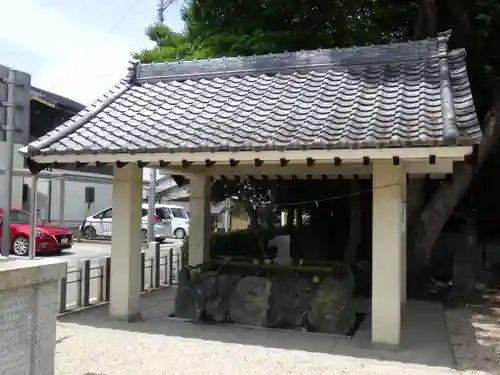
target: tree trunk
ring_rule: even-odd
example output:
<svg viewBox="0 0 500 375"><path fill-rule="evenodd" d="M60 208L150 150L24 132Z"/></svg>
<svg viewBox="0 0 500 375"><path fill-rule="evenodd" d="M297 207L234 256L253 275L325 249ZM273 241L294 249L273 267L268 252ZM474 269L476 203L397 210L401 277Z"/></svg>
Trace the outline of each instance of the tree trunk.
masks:
<svg viewBox="0 0 500 375"><path fill-rule="evenodd" d="M452 23L452 29L453 31L449 43L449 49L466 48L470 55L470 47L476 47L470 43L471 34L471 23L467 9L462 0L448 0L444 2L444 6Z"/></svg>
<svg viewBox="0 0 500 375"><path fill-rule="evenodd" d="M415 274L411 275L412 287L414 292L428 276L428 265L432 249L442 230L456 206L470 187L473 178L496 144L500 134L500 96L496 95L492 105L485 119L483 129L483 139L474 153L475 159L468 162L455 162L451 181L445 181L424 207L416 223L412 245L413 267L409 267Z"/></svg>
<svg viewBox="0 0 500 375"><path fill-rule="evenodd" d="M259 226L258 222L257 211L249 200L242 200L241 201L249 217L250 221L250 226L249 228L251 232L256 238L259 245L262 256L265 257L266 253L267 244L264 244L260 234Z"/></svg>
<svg viewBox="0 0 500 375"><path fill-rule="evenodd" d="M296 212L297 218L296 216L297 222L296 220L297 226L298 228L302 227L303 223L303 208L299 206L299 207L296 208Z"/></svg>
<svg viewBox="0 0 500 375"><path fill-rule="evenodd" d="M350 210L349 240L345 250L344 257L345 261L349 264L356 262L358 249L361 241L362 229L362 203L360 191L360 183L358 178L354 178L351 183Z"/></svg>
<svg viewBox="0 0 500 375"><path fill-rule="evenodd" d="M289 229L293 227L294 221L295 209L292 205L291 207L287 208L286 213L286 225Z"/></svg>
<svg viewBox="0 0 500 375"><path fill-rule="evenodd" d="M423 39L436 36L437 30L437 14L435 0L419 0L418 3L417 19L415 24L414 37L415 40Z"/></svg>
<svg viewBox="0 0 500 375"><path fill-rule="evenodd" d="M414 227L414 224L418 221L419 215L425 202L426 196L425 197L426 178L422 176L408 175L407 196L407 227L410 228Z"/></svg>

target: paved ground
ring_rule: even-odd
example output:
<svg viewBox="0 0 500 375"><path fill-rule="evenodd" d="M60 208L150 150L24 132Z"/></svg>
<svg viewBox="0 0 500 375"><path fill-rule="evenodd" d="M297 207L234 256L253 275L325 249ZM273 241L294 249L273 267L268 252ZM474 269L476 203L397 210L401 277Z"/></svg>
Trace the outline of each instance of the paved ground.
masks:
<svg viewBox="0 0 500 375"><path fill-rule="evenodd" d="M88 242L75 243L72 248L57 255L46 254L38 257L42 258L49 257L64 260L68 263L67 305L71 306L75 305L78 297L79 279L77 271L80 262L84 260L91 259L91 265L90 298L95 299L99 297L100 290L99 277L100 272L99 267L99 259L110 255L111 246L109 241L86 241ZM174 248L174 255L178 252L181 242L177 240L170 240L165 243L161 244L161 256L167 255L170 248ZM150 270L150 261L146 261L145 282L146 286L149 285L151 273ZM149 249L145 249L146 253L146 259L152 258L154 254L149 251Z"/></svg>
<svg viewBox="0 0 500 375"><path fill-rule="evenodd" d="M222 374L235 375L264 374L281 375L324 375L329 374L384 375L410 375L493 374L480 368L470 369L460 372L454 371L451 365L440 365L435 362L436 358L443 355L442 348L436 347L435 338L422 318L423 327L413 327L416 340L407 342L402 350L394 351L374 349L357 341L330 335L323 335L289 331L253 329L224 325L201 325L166 318L167 313L172 310L175 288L144 294L141 300L143 322L129 324L113 321L108 318L106 305L79 313L71 314L59 318L57 331L56 364L55 375L164 375L198 374L209 375ZM418 328L426 332L427 342L419 342ZM448 358L444 358L442 363L448 363L452 356L451 351ZM409 303L412 309L422 305ZM461 339L474 340L474 335ZM445 328L444 316L440 325ZM434 356L430 355L435 349L438 353Z"/></svg>

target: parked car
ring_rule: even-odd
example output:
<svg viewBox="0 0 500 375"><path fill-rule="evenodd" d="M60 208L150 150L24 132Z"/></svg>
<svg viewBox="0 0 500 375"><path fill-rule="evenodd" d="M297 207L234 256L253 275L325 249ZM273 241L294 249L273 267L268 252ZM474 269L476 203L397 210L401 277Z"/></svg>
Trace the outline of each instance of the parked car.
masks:
<svg viewBox="0 0 500 375"><path fill-rule="evenodd" d="M155 241L162 242L173 235L179 238L184 238L188 233L189 223L189 219L186 212L183 207L178 206L155 204L154 227L154 237ZM94 239L98 237L112 237L112 206L105 209L84 219L80 227L81 232L83 237L89 239ZM142 205L142 219L141 230L144 242L147 238L148 203Z"/></svg>
<svg viewBox="0 0 500 375"><path fill-rule="evenodd" d="M162 204L156 204L155 207L156 213L160 219L165 218L170 218L171 222L171 231L172 235L178 239L184 239L189 233L189 225L190 221L189 216L187 212L184 207L176 205ZM146 206L146 215L147 213L147 204ZM143 210L144 212L144 205Z"/></svg>
<svg viewBox="0 0 500 375"><path fill-rule="evenodd" d="M69 229L62 226L44 223L37 223L36 229L35 252L54 252L58 253L73 246L73 237ZM11 252L16 255L23 256L27 255L29 251L29 221L30 214L20 209L11 209L10 213L11 223L10 231L11 245ZM0 208L0 241L3 234L1 225L3 218L3 209Z"/></svg>

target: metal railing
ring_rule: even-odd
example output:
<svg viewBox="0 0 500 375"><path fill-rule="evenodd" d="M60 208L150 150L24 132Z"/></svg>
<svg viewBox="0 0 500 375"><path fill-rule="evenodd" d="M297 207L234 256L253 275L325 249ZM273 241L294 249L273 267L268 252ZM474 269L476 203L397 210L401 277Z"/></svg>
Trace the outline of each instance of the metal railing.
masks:
<svg viewBox="0 0 500 375"><path fill-rule="evenodd" d="M93 261L89 259L80 261L78 265L77 269L68 270L66 277L61 280L59 313L64 313L76 310L96 304L109 302L110 294L111 256L99 258L97 264L93 264ZM146 292L164 286L173 286L177 284L179 277L179 271L181 267L182 254L180 248L175 254L173 248L167 249L167 253L162 256L159 243L152 243L153 256L148 258L143 250L141 253L141 263L140 288L141 292Z"/></svg>

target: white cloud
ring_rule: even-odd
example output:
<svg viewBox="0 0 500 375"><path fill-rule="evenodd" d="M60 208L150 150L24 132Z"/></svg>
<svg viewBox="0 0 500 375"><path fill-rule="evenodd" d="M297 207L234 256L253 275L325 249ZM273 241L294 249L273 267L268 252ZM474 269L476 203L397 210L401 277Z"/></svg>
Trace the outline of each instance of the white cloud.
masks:
<svg viewBox="0 0 500 375"><path fill-rule="evenodd" d="M62 14L58 9L49 7L40 0L1 0L2 18L0 26L0 39L5 41L40 57L41 65L36 67L36 73L32 78L33 84L84 103L90 102L97 96L106 91L124 75L129 64L131 51L138 50L137 39L131 43L125 42L127 38L120 39L116 34L109 35L107 29L100 29L95 26L82 23L75 16L72 20L69 15Z"/></svg>

